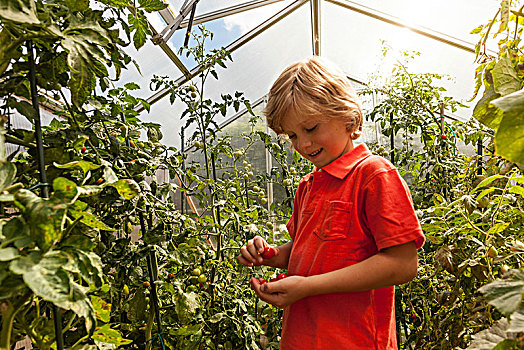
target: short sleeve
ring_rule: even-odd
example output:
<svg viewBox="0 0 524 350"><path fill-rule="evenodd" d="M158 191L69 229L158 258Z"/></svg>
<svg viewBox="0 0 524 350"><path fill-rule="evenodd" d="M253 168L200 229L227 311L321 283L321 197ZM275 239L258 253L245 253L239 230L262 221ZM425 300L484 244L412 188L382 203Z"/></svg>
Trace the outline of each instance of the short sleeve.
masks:
<svg viewBox="0 0 524 350"><path fill-rule="evenodd" d="M417 249L421 248L425 241L425 237L423 233L417 217L415 213L409 189L407 185L400 175L397 169L384 169L373 176L364 187L363 196L363 220L372 235L379 250L413 241L415 242Z"/></svg>

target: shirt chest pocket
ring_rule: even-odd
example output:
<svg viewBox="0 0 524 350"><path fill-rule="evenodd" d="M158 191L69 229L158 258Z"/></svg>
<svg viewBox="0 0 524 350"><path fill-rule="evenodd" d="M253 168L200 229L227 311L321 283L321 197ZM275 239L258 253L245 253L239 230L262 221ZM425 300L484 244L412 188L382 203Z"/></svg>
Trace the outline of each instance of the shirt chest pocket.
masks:
<svg viewBox="0 0 524 350"><path fill-rule="evenodd" d="M352 204L351 202L337 201L327 201L324 206L325 214L323 217L323 222L318 225L319 229L314 231L317 236L322 240L340 240L345 239L349 236L351 224Z"/></svg>

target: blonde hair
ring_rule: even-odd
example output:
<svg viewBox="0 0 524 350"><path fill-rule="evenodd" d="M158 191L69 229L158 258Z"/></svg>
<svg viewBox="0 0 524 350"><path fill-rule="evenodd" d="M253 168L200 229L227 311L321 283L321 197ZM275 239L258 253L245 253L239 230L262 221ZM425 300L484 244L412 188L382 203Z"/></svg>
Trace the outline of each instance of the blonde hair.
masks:
<svg viewBox="0 0 524 350"><path fill-rule="evenodd" d="M356 140L362 133L362 109L357 95L345 74L331 63L317 56L293 64L284 70L274 83L270 90L267 103L264 112L269 127L278 134L284 133L281 124L284 116L291 111L297 114L321 119L338 118L346 120L348 129L351 133L351 138Z"/></svg>

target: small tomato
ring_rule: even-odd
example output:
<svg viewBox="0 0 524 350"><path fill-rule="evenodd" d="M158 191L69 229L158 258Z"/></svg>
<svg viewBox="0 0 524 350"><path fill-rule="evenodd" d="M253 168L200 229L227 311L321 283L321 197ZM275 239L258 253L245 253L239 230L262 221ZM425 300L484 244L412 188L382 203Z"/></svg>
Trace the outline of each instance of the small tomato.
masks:
<svg viewBox="0 0 524 350"><path fill-rule="evenodd" d="M82 154L83 153L86 153L87 149L84 145L81 149Z"/></svg>
<svg viewBox="0 0 524 350"><path fill-rule="evenodd" d="M277 276L277 280L281 280L287 277L287 275L283 273L282 273Z"/></svg>
<svg viewBox="0 0 524 350"><path fill-rule="evenodd" d="M149 288L150 286L150 282L146 281L145 280L142 284L144 288Z"/></svg>
<svg viewBox="0 0 524 350"><path fill-rule="evenodd" d="M264 249L264 250L261 255L263 259L270 259L274 257L275 255L275 251L272 247L268 246L267 245Z"/></svg>

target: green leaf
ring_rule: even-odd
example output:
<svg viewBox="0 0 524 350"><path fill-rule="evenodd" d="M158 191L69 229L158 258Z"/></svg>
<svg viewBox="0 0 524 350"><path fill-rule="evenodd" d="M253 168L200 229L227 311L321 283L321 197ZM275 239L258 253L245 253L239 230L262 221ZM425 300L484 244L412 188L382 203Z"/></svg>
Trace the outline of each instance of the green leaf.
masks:
<svg viewBox="0 0 524 350"><path fill-rule="evenodd" d="M62 241L60 245L62 248L67 247L76 248L85 251L91 251L96 247L96 243L95 243L90 239L83 235L79 235L75 234L69 236Z"/></svg>
<svg viewBox="0 0 524 350"><path fill-rule="evenodd" d="M506 30L507 29L510 15L510 0L502 0L501 2L500 15L500 26L498 31L495 35L500 33Z"/></svg>
<svg viewBox="0 0 524 350"><path fill-rule="evenodd" d="M504 342L509 338L509 334L507 332L508 326L508 322L506 318L503 318L495 323L489 328L477 333L472 336L472 341L467 350L479 350L494 349L499 343Z"/></svg>
<svg viewBox="0 0 524 350"><path fill-rule="evenodd" d="M508 330L508 332L512 332L519 333L524 332L524 310L521 306L521 308L512 314L511 313L510 320L510 326Z"/></svg>
<svg viewBox="0 0 524 350"><path fill-rule="evenodd" d="M125 84L124 83L124 87L129 90L136 90L140 89L140 86L137 84L133 82L130 82Z"/></svg>
<svg viewBox="0 0 524 350"><path fill-rule="evenodd" d="M18 100L11 98L13 99L9 99L8 105L12 108L16 109L19 113L26 117L31 122L37 118L37 113L36 111L30 103L26 101L18 101Z"/></svg>
<svg viewBox="0 0 524 350"><path fill-rule="evenodd" d="M21 56L21 52L17 50L19 46L19 42L12 37L8 30L4 29L0 30L0 75L2 75L8 67L11 60L13 59L17 59Z"/></svg>
<svg viewBox="0 0 524 350"><path fill-rule="evenodd" d="M20 23L34 25L41 24L36 14L36 2L32 0L0 0L0 19Z"/></svg>
<svg viewBox="0 0 524 350"><path fill-rule="evenodd" d="M22 217L18 216L11 219L5 223L2 227L2 233L4 236L6 241L10 241L14 242L15 247L19 248L24 247L32 242L29 231L29 226Z"/></svg>
<svg viewBox="0 0 524 350"><path fill-rule="evenodd" d="M104 172L103 177L107 184L108 183L112 183L118 181L118 178L116 174L113 170L110 163L104 160L102 160L102 164L104 165Z"/></svg>
<svg viewBox="0 0 524 350"><path fill-rule="evenodd" d="M476 190L489 185L490 184L494 181L503 177L502 175L496 174L497 175L493 175L485 179L478 184L475 189Z"/></svg>
<svg viewBox="0 0 524 350"><path fill-rule="evenodd" d="M99 57L100 55L99 51L94 45L86 41L80 36L68 36L62 41L62 45L68 54L67 60L68 64L71 69L71 78L68 83L71 90L71 96L74 103L78 106L82 106L89 96L95 87L96 81L94 73L92 69L92 58L103 60L103 57Z"/></svg>
<svg viewBox="0 0 524 350"><path fill-rule="evenodd" d="M506 315L509 315L518 309L522 300L522 294L524 291L524 280L497 280L484 286L479 289L485 296L489 303L497 308L501 312Z"/></svg>
<svg viewBox="0 0 524 350"><path fill-rule="evenodd" d="M101 327L96 327L95 331L91 337L94 340L104 343L109 344L113 344L118 346L120 345L124 345L132 343L133 341L129 339L125 339L119 331L115 329L112 329L110 325L106 324Z"/></svg>
<svg viewBox="0 0 524 350"><path fill-rule="evenodd" d="M496 93L494 89L493 85L487 86L483 96L477 103L473 111L473 117L486 126L492 129L496 129L500 123L502 119L503 112L499 109L493 106L490 102L500 97L500 94Z"/></svg>
<svg viewBox="0 0 524 350"><path fill-rule="evenodd" d="M146 18L141 14L137 12L137 16L132 15L134 14L129 14L128 21L131 26L131 30L134 30L133 39L134 46L137 50L145 44L147 35L151 33Z"/></svg>
<svg viewBox="0 0 524 350"><path fill-rule="evenodd" d="M495 92L501 94L499 95L504 96L519 90L521 86L521 81L518 77L510 58L506 56L497 61L492 71L493 81Z"/></svg>
<svg viewBox="0 0 524 350"><path fill-rule="evenodd" d="M84 11L88 9L89 7L89 0L65 0L66 7L67 6L70 10L71 12L80 11Z"/></svg>
<svg viewBox="0 0 524 350"><path fill-rule="evenodd" d="M91 213L73 210L68 211L76 220L80 217L82 217L83 218L79 221L90 227L102 230L109 231L116 231L103 222L99 220L99 218Z"/></svg>
<svg viewBox="0 0 524 350"><path fill-rule="evenodd" d="M179 328L175 331L172 332L173 335L182 336L186 336L196 334L201 328L201 326L197 324L198 325L192 325L190 326L184 325Z"/></svg>
<svg viewBox="0 0 524 350"><path fill-rule="evenodd" d="M497 223L492 227L490 229L487 233L488 235L502 232L503 231L509 226L509 223L502 222L504 223Z"/></svg>
<svg viewBox="0 0 524 350"><path fill-rule="evenodd" d="M78 187L79 195L81 197L87 197L95 195L101 192L102 191L102 187L97 185L85 185L87 186Z"/></svg>
<svg viewBox="0 0 524 350"><path fill-rule="evenodd" d="M113 344L118 346L132 343L132 340L127 339L123 338L122 334L117 330L111 328L109 324L106 324L101 327L97 327L94 332L92 336L91 336L93 340L109 344Z"/></svg>
<svg viewBox="0 0 524 350"><path fill-rule="evenodd" d="M104 301L104 300L97 296L91 294L90 298L94 309L95 310L97 319L101 320L102 322L107 323L110 321L111 308L111 304Z"/></svg>
<svg viewBox="0 0 524 350"><path fill-rule="evenodd" d="M16 175L16 167L13 163L7 162L0 165L0 191L2 191L13 183L15 179Z"/></svg>
<svg viewBox="0 0 524 350"><path fill-rule="evenodd" d="M78 160L80 161L76 161L70 162L66 164L62 164L53 163L54 166L61 169L68 169L78 167L82 169L85 177L86 173L91 170L95 170L101 167L101 165L94 164L94 163L82 160Z"/></svg>
<svg viewBox="0 0 524 350"><path fill-rule="evenodd" d="M51 247L54 242L59 240L63 233L61 228L66 212L67 204L60 203L55 200L49 200L40 198L30 191L21 188L15 195L15 203L23 212L23 217L25 221L31 223L29 226L31 236L41 250L46 251Z"/></svg>
<svg viewBox="0 0 524 350"><path fill-rule="evenodd" d="M80 271L82 277L87 283L95 285L96 287L100 287L103 283L103 278L102 263L100 257L96 254L92 252L88 252L76 249L71 252Z"/></svg>
<svg viewBox="0 0 524 350"><path fill-rule="evenodd" d="M138 2L141 7L146 11L148 12L159 11L166 8L168 4L160 0L139 0Z"/></svg>
<svg viewBox="0 0 524 350"><path fill-rule="evenodd" d="M18 257L19 256L19 252L16 248L10 247L6 248L0 248L0 261L9 261L14 259Z"/></svg>
<svg viewBox="0 0 524 350"><path fill-rule="evenodd" d="M53 182L53 189L54 191L51 197L52 199L56 199L61 202L68 202L72 200L77 196L78 192L77 187L75 183L67 179L62 177L57 177Z"/></svg>
<svg viewBox="0 0 524 350"><path fill-rule="evenodd" d="M79 285L72 281L72 277L61 267L68 264L69 258L61 252L55 252L52 254L43 255L39 252L32 252L31 254L12 261L10 264L10 269L13 273L22 275L25 283L35 294L41 297L45 300L49 301L62 308L73 311L80 317L85 317L86 329L91 330L95 323L95 313L89 300L86 294L88 288Z"/></svg>
<svg viewBox="0 0 524 350"><path fill-rule="evenodd" d="M128 179L122 179L108 185L111 186L115 188L121 196L128 200L132 199L133 198L137 195L138 195L140 191L140 187L139 186L134 180Z"/></svg>
<svg viewBox="0 0 524 350"><path fill-rule="evenodd" d="M512 193L518 194L524 197L524 188L520 186L514 186L510 188L509 187L509 192Z"/></svg>
<svg viewBox="0 0 524 350"><path fill-rule="evenodd" d="M488 194L489 194L497 189L493 188L495 187L490 187L486 189L481 192L476 198L476 200L479 200Z"/></svg>
<svg viewBox="0 0 524 350"><path fill-rule="evenodd" d="M197 299L198 298L197 294L191 292L189 293L182 293L176 300L175 310L180 320L184 321L183 322L191 320L196 311L199 306Z"/></svg>
<svg viewBox="0 0 524 350"><path fill-rule="evenodd" d="M503 118L495 135L495 139L496 153L513 162L524 164L524 89L521 90L493 101L492 103L504 111Z"/></svg>

